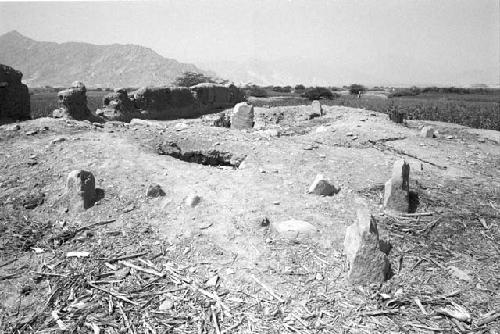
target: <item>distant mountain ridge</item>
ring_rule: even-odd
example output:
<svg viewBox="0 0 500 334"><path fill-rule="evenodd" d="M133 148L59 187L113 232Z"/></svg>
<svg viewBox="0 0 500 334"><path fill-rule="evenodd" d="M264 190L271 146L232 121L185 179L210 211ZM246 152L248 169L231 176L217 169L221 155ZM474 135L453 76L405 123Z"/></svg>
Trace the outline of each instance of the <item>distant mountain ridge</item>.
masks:
<svg viewBox="0 0 500 334"><path fill-rule="evenodd" d="M177 77L187 70L206 74L208 73L192 64L182 63L174 59L165 58L152 50L143 46L114 44L110 45L96 45L79 42L69 42L61 43L37 41L29 38L16 31L12 31L0 36L0 63L10 66L24 73L23 80L29 87L38 87L48 85L58 87L66 87L76 80L82 81L89 87L132 87L169 85Z"/></svg>

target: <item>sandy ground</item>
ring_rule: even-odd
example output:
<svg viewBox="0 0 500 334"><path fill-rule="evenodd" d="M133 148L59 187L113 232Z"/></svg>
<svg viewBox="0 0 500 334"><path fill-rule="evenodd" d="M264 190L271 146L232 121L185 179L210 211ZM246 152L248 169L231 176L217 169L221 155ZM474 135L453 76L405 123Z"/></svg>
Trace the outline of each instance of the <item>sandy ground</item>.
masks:
<svg viewBox="0 0 500 334"><path fill-rule="evenodd" d="M249 284L249 274L257 275L273 289L297 299L302 299L304 282L283 274L294 271L312 279L316 284L330 284L337 289L347 289L342 248L345 230L355 219L354 200L358 197L368 198L374 216L380 217L383 185L390 175L393 162L402 157L411 163L411 187L421 198L417 212L431 211L440 213L461 212L468 206L490 206L498 215L500 180L500 150L498 132L472 129L437 122L411 121L405 126L391 123L386 115L348 107L325 107L326 115L310 120L301 117L308 106L257 109L256 114L266 118L259 130L243 131L208 126L199 119L156 122L151 126L108 123L102 128L87 123L44 118L20 123L20 131L7 131L8 126L0 127L0 192L2 228L0 276L17 275L0 281L3 316L3 325L15 323L45 302L48 291L45 285L32 285L30 277L58 254L57 247L47 246L47 239L65 224L76 227L107 219L117 220L94 232L96 236L83 242L63 244L58 251L83 250L102 244L114 248L104 240L114 232L121 233L120 252L133 249L152 253L154 247L175 247L201 275L216 271L222 277L230 267L232 273L225 282L228 289ZM93 207L82 213L66 212L62 198L67 174L74 169L90 170L96 177L96 186L104 191L104 197ZM238 168L206 166L158 154L157 147L167 140L185 149L226 152L245 159ZM272 222L292 219L304 220L316 226L320 233L302 245L288 245L260 223L265 218ZM307 189L317 173L322 173L342 190L335 196L323 197L307 194ZM23 219L37 222L45 227L33 231L40 236L27 245L13 242L12 235L17 233L16 224ZM452 191L472 188L486 191L489 202L459 202L460 195ZM394 264L407 244L404 239L392 238L389 229L381 222L381 234L394 244L396 251L389 257ZM485 297L489 304L473 310L478 317L499 303L498 291ZM148 198L145 191L150 184L160 184L166 194L163 198ZM438 132L438 138L421 138L418 131L422 125L432 125ZM498 216L487 221L492 243L498 242ZM202 198L196 207L187 206L184 199L195 194ZM42 197L44 201L28 209L25 203ZM452 206L444 197L440 203L435 199L443 196L457 197ZM33 293L20 295L20 288L29 286ZM498 258L498 248L493 248L492 261ZM318 272L324 276L324 280L314 281ZM34 253L34 248L43 248L45 253ZM298 252L306 246L310 253ZM277 122L279 113L285 117ZM65 141L52 142L60 137Z"/></svg>

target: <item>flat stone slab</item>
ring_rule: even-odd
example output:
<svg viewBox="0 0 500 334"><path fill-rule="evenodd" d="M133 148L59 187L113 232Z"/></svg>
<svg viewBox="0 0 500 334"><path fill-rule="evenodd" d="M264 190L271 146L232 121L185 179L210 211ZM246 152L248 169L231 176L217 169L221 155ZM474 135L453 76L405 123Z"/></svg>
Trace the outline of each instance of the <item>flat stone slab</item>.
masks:
<svg viewBox="0 0 500 334"><path fill-rule="evenodd" d="M310 238L316 235L318 232L317 228L313 225L305 221L293 219L288 221L275 222L271 223L271 230L279 235L279 236L289 240Z"/></svg>

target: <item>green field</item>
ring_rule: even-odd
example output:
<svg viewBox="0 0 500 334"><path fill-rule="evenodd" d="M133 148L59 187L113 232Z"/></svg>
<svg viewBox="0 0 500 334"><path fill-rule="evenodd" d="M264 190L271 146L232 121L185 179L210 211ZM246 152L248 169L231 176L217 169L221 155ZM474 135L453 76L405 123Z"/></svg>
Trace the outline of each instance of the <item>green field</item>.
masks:
<svg viewBox="0 0 500 334"><path fill-rule="evenodd" d="M407 119L429 120L455 123L475 128L490 129L500 131L500 90L491 90L479 94L475 93L467 94L428 93L415 96L408 96L388 98L382 94L377 95L367 94L360 97L342 94L330 100L321 100L324 105L340 105L357 108L363 108L378 112L387 113L390 109L395 108L406 114ZM303 104L311 104L308 100L297 94L290 94L282 98L275 98L273 94L269 94L269 98L259 98L251 101L255 106L281 106Z"/></svg>

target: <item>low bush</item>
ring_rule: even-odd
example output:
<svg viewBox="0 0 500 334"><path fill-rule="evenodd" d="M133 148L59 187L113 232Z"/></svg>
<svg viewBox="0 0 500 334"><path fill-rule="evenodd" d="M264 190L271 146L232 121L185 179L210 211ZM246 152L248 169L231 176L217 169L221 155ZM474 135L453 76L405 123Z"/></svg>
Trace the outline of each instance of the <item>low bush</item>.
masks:
<svg viewBox="0 0 500 334"><path fill-rule="evenodd" d="M327 88L323 87L316 87L312 88L308 88L301 96L311 100L328 99L332 99L338 95L336 94L334 95L332 91Z"/></svg>

